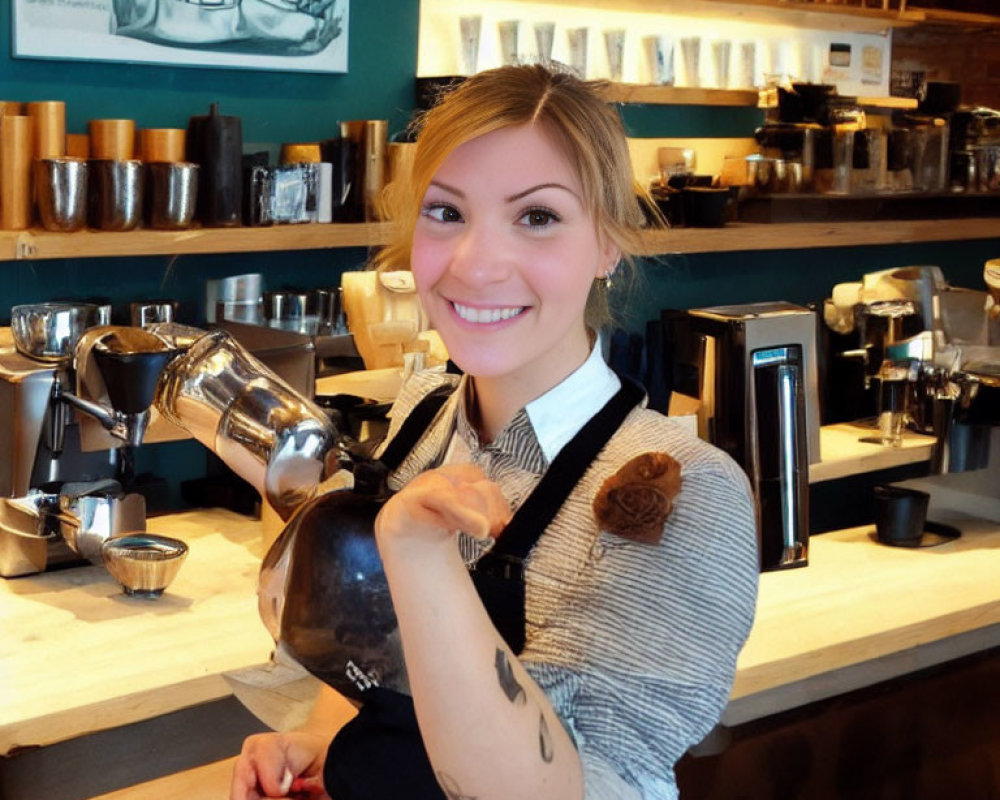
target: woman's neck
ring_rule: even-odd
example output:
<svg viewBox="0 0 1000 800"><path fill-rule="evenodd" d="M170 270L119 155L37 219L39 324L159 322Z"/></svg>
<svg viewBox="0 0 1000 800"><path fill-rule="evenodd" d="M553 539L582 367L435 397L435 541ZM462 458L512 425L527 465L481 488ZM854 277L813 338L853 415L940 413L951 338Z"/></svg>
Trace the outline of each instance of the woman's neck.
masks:
<svg viewBox="0 0 1000 800"><path fill-rule="evenodd" d="M519 376L486 377L480 376L472 377L470 384L470 393L468 397L469 421L476 429L482 442L489 443L493 441L518 411L562 382L585 362L590 353L589 348L578 362L567 366L565 370L551 375L552 379L541 386L534 382L524 380Z"/></svg>

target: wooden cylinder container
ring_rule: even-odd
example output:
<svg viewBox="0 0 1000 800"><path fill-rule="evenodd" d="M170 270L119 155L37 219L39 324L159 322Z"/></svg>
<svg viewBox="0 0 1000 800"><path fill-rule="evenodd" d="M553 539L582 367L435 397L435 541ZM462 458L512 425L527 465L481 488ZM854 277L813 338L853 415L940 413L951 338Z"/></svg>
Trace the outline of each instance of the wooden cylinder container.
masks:
<svg viewBox="0 0 1000 800"><path fill-rule="evenodd" d="M89 121L88 126L90 142L90 157L94 159L129 160L134 157L135 141L135 125L133 120L125 119L95 119Z"/></svg>
<svg viewBox="0 0 1000 800"><path fill-rule="evenodd" d="M280 157L280 162L284 164L307 163L317 163L321 161L321 149L319 143L284 143L281 148Z"/></svg>
<svg viewBox="0 0 1000 800"><path fill-rule="evenodd" d="M0 228L8 230L26 229L30 226L32 217L31 196L31 169L33 158L33 119L29 116L4 114L0 119Z"/></svg>
<svg viewBox="0 0 1000 800"><path fill-rule="evenodd" d="M48 158L59 158L66 155L66 142L65 101L35 101L27 103L27 115L33 119L33 155L35 159Z"/></svg>
<svg viewBox="0 0 1000 800"><path fill-rule="evenodd" d="M144 162L153 163L164 162L175 163L185 161L186 129L166 128L139 129L138 136L138 158Z"/></svg>

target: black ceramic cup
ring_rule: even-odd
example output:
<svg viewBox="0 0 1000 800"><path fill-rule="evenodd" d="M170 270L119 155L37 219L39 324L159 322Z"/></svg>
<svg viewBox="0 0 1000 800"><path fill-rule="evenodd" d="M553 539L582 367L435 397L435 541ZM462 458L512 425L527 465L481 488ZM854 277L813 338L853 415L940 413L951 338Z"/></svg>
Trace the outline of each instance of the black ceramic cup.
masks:
<svg viewBox="0 0 1000 800"><path fill-rule="evenodd" d="M924 533L929 499L929 494L923 491L896 486L887 486L883 485L874 487L876 535L879 541L888 544L914 544L919 543Z"/></svg>
<svg viewBox="0 0 1000 800"><path fill-rule="evenodd" d="M684 224L691 227L721 227L725 225L727 218L727 212L731 193L728 187L708 187L690 186L683 189Z"/></svg>

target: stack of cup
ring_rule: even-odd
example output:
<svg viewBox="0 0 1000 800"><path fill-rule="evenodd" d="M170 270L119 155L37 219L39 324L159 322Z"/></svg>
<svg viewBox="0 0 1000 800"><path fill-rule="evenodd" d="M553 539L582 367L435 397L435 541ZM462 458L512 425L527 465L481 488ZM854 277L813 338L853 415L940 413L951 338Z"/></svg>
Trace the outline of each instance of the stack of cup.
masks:
<svg viewBox="0 0 1000 800"><path fill-rule="evenodd" d="M136 228L141 221L144 177L141 160L134 158L135 146L135 125L132 119L92 119L88 123L90 158L88 166L89 223L91 227L109 231L127 231Z"/></svg>
<svg viewBox="0 0 1000 800"><path fill-rule="evenodd" d="M0 101L0 227L7 230L28 228L31 223L31 166L33 155L33 119L23 114L22 104L14 101Z"/></svg>
<svg viewBox="0 0 1000 800"><path fill-rule="evenodd" d="M87 206L88 169L86 159L68 152L65 116L65 103L61 101L35 101L27 103L27 115L32 121L32 162L33 194L40 222L46 230L68 232L79 230L86 224Z"/></svg>
<svg viewBox="0 0 1000 800"><path fill-rule="evenodd" d="M139 158L144 164L146 185L145 200L145 224L152 229L176 230L190 227L196 211L199 165L185 160L187 132L184 128L149 128L138 131Z"/></svg>

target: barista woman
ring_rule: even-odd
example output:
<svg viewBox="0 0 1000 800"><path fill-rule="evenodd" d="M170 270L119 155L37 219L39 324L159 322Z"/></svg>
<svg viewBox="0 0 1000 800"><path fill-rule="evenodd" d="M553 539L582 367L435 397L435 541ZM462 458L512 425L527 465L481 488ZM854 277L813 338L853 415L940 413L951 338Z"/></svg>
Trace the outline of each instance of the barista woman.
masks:
<svg viewBox="0 0 1000 800"><path fill-rule="evenodd" d="M673 763L715 725L729 696L736 658L753 621L757 573L753 506L746 479L734 461L644 405L641 390L605 366L596 334L611 274L628 268L643 223L620 120L587 83L536 65L481 72L452 91L422 119L409 196L397 195L400 239L385 255L390 264L410 263L423 307L464 375L434 422L392 477L397 491L378 514L376 535L400 628L411 695L364 704L359 714L332 690L323 692L306 730L249 737L234 770L232 799L282 796L291 781L338 800L356 798L674 798ZM422 395L451 376L422 373L404 387L393 410L390 438Z"/></svg>

